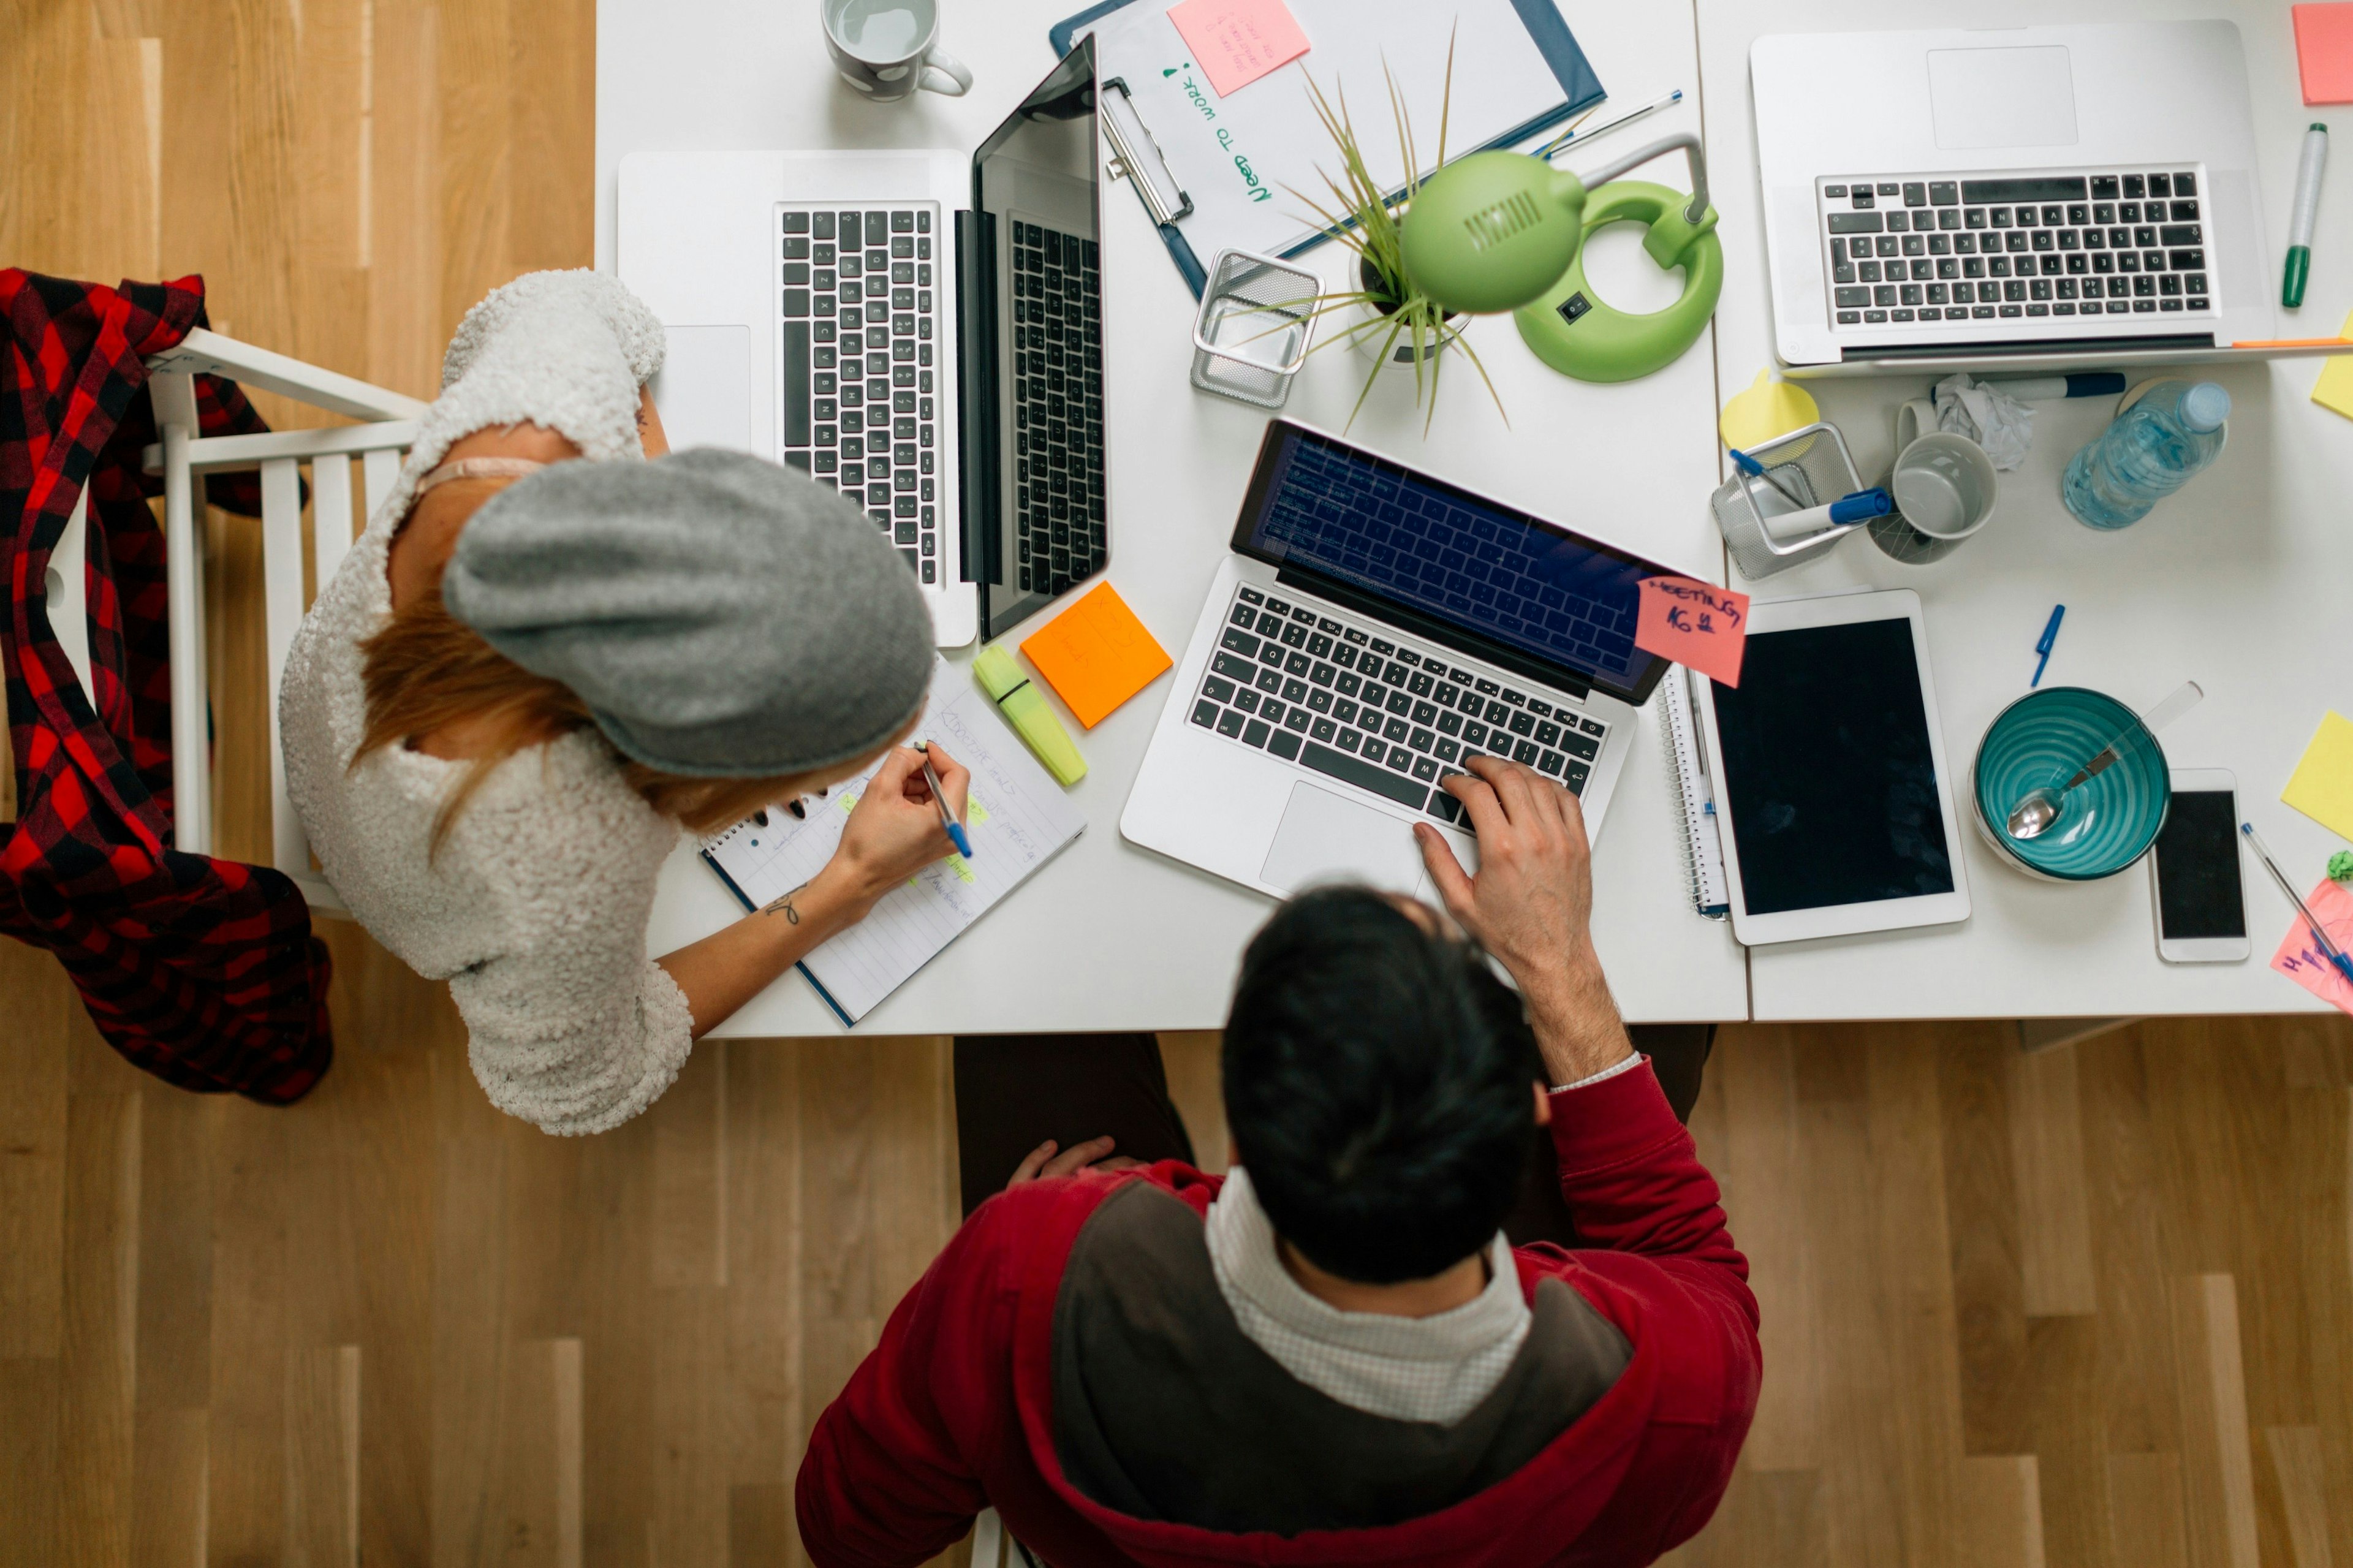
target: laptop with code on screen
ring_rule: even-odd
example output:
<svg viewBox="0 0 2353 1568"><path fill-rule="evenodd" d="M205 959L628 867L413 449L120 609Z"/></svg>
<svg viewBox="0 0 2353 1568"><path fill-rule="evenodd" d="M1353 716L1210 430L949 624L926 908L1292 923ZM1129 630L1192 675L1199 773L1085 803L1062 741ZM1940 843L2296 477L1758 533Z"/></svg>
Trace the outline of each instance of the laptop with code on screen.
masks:
<svg viewBox="0 0 2353 1568"><path fill-rule="evenodd" d="M1440 782L1482 753L1523 763L1580 796L1589 831L1598 836L1636 726L1636 715L1668 665L1633 644L1641 581L1672 570L1290 421L1271 421L1228 554L1210 589L1121 822L1129 840L1278 897L1321 881L1349 880L1404 892L1427 891L1412 825L1427 821L1448 834L1466 865L1475 863L1469 823Z"/></svg>

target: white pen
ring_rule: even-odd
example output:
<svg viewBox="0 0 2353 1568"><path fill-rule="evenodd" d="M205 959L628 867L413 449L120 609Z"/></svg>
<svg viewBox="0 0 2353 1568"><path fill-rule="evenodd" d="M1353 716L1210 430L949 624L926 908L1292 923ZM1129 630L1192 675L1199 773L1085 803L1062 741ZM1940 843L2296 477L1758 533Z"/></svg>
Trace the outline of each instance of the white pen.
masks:
<svg viewBox="0 0 2353 1568"><path fill-rule="evenodd" d="M1540 159L1548 159L1573 142L1582 143L1670 107L1683 100L1683 92L1678 89L1652 102L1590 130L1580 132L1575 125L1536 151L1533 155Z"/></svg>
<svg viewBox="0 0 2353 1568"><path fill-rule="evenodd" d="M2303 141L2296 187L2291 215L2282 293L2283 307L2292 309L2299 307L2305 294L2321 181L2327 157L2328 142L2326 125L2312 122Z"/></svg>

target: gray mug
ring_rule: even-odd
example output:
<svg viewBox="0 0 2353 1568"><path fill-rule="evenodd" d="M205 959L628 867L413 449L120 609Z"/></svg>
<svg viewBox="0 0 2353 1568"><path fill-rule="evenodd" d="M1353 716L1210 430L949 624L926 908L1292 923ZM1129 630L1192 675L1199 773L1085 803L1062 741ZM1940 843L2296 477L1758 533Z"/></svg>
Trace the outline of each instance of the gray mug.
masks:
<svg viewBox="0 0 2353 1568"><path fill-rule="evenodd" d="M935 47L938 30L937 0L822 0L822 16L829 53L843 79L867 97L881 101L906 99L918 88L960 97L972 86L972 73L961 62Z"/></svg>

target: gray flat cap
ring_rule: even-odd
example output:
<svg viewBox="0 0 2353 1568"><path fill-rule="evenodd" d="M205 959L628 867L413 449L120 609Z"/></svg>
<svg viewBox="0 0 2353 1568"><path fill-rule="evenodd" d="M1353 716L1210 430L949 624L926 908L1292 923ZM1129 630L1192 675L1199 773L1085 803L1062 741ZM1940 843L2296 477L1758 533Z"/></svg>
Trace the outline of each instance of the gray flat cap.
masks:
<svg viewBox="0 0 2353 1568"><path fill-rule="evenodd" d="M645 462L565 461L518 480L483 504L465 527L441 583L447 607L509 658L577 692L613 744L631 758L681 774L740 777L791 774L850 760L886 742L922 710L934 664L932 626L919 589L897 552L857 507L800 473L740 453L699 448Z"/></svg>

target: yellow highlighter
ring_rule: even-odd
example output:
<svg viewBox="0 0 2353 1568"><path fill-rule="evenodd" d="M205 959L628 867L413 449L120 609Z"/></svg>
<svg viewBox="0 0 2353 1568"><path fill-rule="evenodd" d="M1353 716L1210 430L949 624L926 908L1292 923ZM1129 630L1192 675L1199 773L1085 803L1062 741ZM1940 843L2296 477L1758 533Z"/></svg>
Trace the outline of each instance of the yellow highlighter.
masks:
<svg viewBox="0 0 2353 1568"><path fill-rule="evenodd" d="M1086 775L1087 765L1063 726L1032 682L1020 670L1010 653L1000 645L982 648L972 666L977 680L997 703L1002 714L1057 781L1067 787Z"/></svg>

